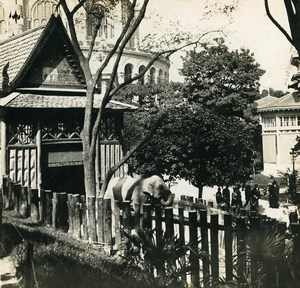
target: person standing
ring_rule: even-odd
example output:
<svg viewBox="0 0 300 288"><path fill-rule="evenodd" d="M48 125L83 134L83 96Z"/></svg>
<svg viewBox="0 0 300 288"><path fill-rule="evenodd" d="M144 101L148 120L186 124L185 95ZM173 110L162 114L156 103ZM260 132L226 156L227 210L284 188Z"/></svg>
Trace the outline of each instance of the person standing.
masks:
<svg viewBox="0 0 300 288"><path fill-rule="evenodd" d="M249 182L246 184L245 191L245 199L246 201L243 207L245 208L249 203L251 198L251 194L252 194L250 183Z"/></svg>
<svg viewBox="0 0 300 288"><path fill-rule="evenodd" d="M223 199L225 203L226 203L229 208L230 206L230 194L229 185L226 185L222 192L223 196Z"/></svg>
<svg viewBox="0 0 300 288"><path fill-rule="evenodd" d="M215 198L216 196L216 199L217 205L221 205L223 203L223 199L221 191L221 189L219 186L218 188Z"/></svg>
<svg viewBox="0 0 300 288"><path fill-rule="evenodd" d="M253 211L258 211L259 206L260 192L258 185L259 184L255 184L255 185L251 192L250 205L250 210Z"/></svg>

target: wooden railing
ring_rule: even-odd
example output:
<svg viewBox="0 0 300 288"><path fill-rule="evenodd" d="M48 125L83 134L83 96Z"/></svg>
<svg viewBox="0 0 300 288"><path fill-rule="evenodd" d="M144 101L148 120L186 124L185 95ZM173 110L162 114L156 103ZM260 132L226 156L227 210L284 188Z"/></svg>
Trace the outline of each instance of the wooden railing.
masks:
<svg viewBox="0 0 300 288"><path fill-rule="evenodd" d="M204 281L203 286L208 288L210 280L217 281L221 275L228 281L233 281L234 278L242 277L244 264L240 265L246 252L246 238L249 233L255 231L272 231L277 235L284 235L289 232L295 240L294 250L300 248L299 240L300 223L290 224L290 231L285 223L254 212L250 213L243 209L237 214L236 210L227 211L211 208L212 203L206 206L205 201L199 199L192 202L192 198L186 197L179 201L174 201L173 207L163 208L159 205L153 207L149 204L143 204L143 214L137 216L132 209L129 201L116 203L111 208L111 201L94 197L86 197L81 195L45 190L39 195L36 189L31 189L12 182L8 177L4 177L2 191L4 208L17 210L23 217L29 217L67 232L78 239L88 240L102 247L111 253L127 250L125 232L129 234L137 228L146 229L155 228L159 231L165 231L169 236L178 235L183 244L190 243L193 250L202 252L210 256L200 259L191 255L189 259L191 267L190 281L194 287L198 287L200 278ZM257 277L257 264L253 258L251 264L251 279ZM278 283L278 275L273 274L271 280L275 288ZM237 264L236 266L232 255L237 255ZM285 246L284 239L282 244L283 250ZM89 215L96 215L95 219ZM239 267L236 272L235 267Z"/></svg>

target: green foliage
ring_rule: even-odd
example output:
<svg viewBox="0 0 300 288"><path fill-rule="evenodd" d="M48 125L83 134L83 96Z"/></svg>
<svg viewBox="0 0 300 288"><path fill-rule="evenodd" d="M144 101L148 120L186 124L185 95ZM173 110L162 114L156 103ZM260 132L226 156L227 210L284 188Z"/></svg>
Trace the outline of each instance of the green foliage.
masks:
<svg viewBox="0 0 300 288"><path fill-rule="evenodd" d="M263 72L255 61L252 54L248 50L230 51L222 39L217 39L215 45L203 44L200 52L190 51L184 61L182 73L185 77L186 83L161 86L148 86L142 87L133 85L128 95L139 95L140 108L133 121L129 121L128 135L138 130L141 136L150 128L159 113L165 113L165 117L161 126L146 146L136 152L130 163L135 172L146 175L157 174L167 174L174 178L178 177L190 181L199 188L205 185L216 185L233 184L248 179L252 172L260 137L255 101L259 96L259 79ZM159 98L159 102L154 101L154 97Z"/></svg>
<svg viewBox="0 0 300 288"><path fill-rule="evenodd" d="M125 258L127 264L126 265L125 273L136 278L144 283L145 287L156 287L160 288L165 287L184 287L185 284L180 277L191 271L191 267L188 258L188 254L196 252L191 250L190 245L184 245L181 238L176 235L170 237L165 232L154 229L145 229L143 230L138 230L136 235L125 234L129 241L130 248ZM200 258L204 255L200 253L196 255Z"/></svg>
<svg viewBox="0 0 300 288"><path fill-rule="evenodd" d="M259 98L259 80L264 72L255 61L253 55L249 50L245 49L230 51L222 39L216 39L214 44L203 43L201 52L190 51L185 58L181 72L185 78L186 84L184 92L187 98L192 102L201 104L208 108L213 110L220 114L227 116L237 116L246 119L253 116L253 112L255 112L255 106L254 101Z"/></svg>
<svg viewBox="0 0 300 288"><path fill-rule="evenodd" d="M188 106L182 105L182 106L169 109L163 125L149 142L147 146L135 154L135 170L139 173L146 174L165 173L173 177L179 177L190 181L199 188L202 185L229 184L246 179L252 171L252 162L255 156L253 153L254 146L255 128L251 123L246 123L235 117L229 118L222 116L202 107L196 106Z"/></svg>

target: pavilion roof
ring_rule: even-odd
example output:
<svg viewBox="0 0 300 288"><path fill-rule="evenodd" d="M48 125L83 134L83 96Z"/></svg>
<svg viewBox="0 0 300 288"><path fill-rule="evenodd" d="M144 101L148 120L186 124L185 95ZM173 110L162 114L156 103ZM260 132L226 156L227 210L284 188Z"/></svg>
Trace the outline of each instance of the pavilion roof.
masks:
<svg viewBox="0 0 300 288"><path fill-rule="evenodd" d="M5 97L0 99L0 107L15 108L30 108L43 109L47 108L49 109L54 108L58 109L77 108L85 108L86 98L85 96L65 96L52 94L50 95L43 95L39 94L27 93L14 92L9 95ZM106 109L123 110L134 110L138 108L133 105L120 102L118 101L112 100L107 104ZM94 108L100 108L101 95L95 93Z"/></svg>
<svg viewBox="0 0 300 288"><path fill-rule="evenodd" d="M279 98L271 96L268 96L258 100L256 102L258 106L258 112L274 111L285 110L291 110L300 109L300 94L296 92L292 93L290 93Z"/></svg>

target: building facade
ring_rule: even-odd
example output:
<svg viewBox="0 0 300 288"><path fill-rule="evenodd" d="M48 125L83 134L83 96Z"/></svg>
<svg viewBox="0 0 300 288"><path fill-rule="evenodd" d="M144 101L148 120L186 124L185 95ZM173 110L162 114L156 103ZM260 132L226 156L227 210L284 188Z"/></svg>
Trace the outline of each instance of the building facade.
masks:
<svg viewBox="0 0 300 288"><path fill-rule="evenodd" d="M296 139L300 134L300 92L294 92L278 98L270 96L265 97L257 101L262 129L264 174L277 176L278 172L286 172L288 168L292 172L294 164L295 169L300 169L300 157L295 157L293 160L292 150L296 143Z"/></svg>
<svg viewBox="0 0 300 288"><path fill-rule="evenodd" d="M0 169L1 175L9 175L13 181L34 188L84 194L82 147L80 133L82 128L85 103L85 83L78 59L67 32L63 13L56 13L56 0L14 0L8 1L0 0L0 60L0 95L1 165ZM100 129L97 146L96 167L97 180L99 188L107 170L123 157L122 132L124 112L135 110L134 106L116 101L109 101ZM95 52L90 65L97 69L114 42L122 26L121 18L125 17L127 0L123 0L114 13L115 21L105 18L96 38ZM139 36L137 31L126 48L118 69L118 79L120 83L144 69L151 58L150 54L140 51L138 46ZM142 83L151 82L155 83L168 81L169 60L158 60L140 81ZM78 27L80 43L85 52L89 44L93 24L83 11L79 16ZM102 95L105 91L112 67L107 67L99 85L94 103L95 112ZM127 169L125 164L116 174L124 175Z"/></svg>
<svg viewBox="0 0 300 288"><path fill-rule="evenodd" d="M38 27L46 25L51 16L56 10L57 0L0 0L0 41ZM103 18L97 35L94 56L91 61L91 65L96 70L102 59L104 59L110 49L115 42L123 27L127 12L127 8L129 4L129 0L121 0L111 15ZM118 71L118 81L121 83L126 78L134 76L143 70L147 65L151 55L140 50L139 45L140 41L139 36L139 30L137 30L129 42L124 52ZM92 37L95 24L95 20L82 9L78 14L76 25L80 42L83 49L88 51L88 46ZM168 60L157 60L141 81L142 83L147 82L159 83L160 82L168 81L170 64ZM112 66L108 66L103 75L101 90L105 90L105 86L106 82L109 77ZM57 11L61 16L66 28L68 26L64 18L64 14L61 9ZM70 7L75 6L78 1L74 0L68 0Z"/></svg>

